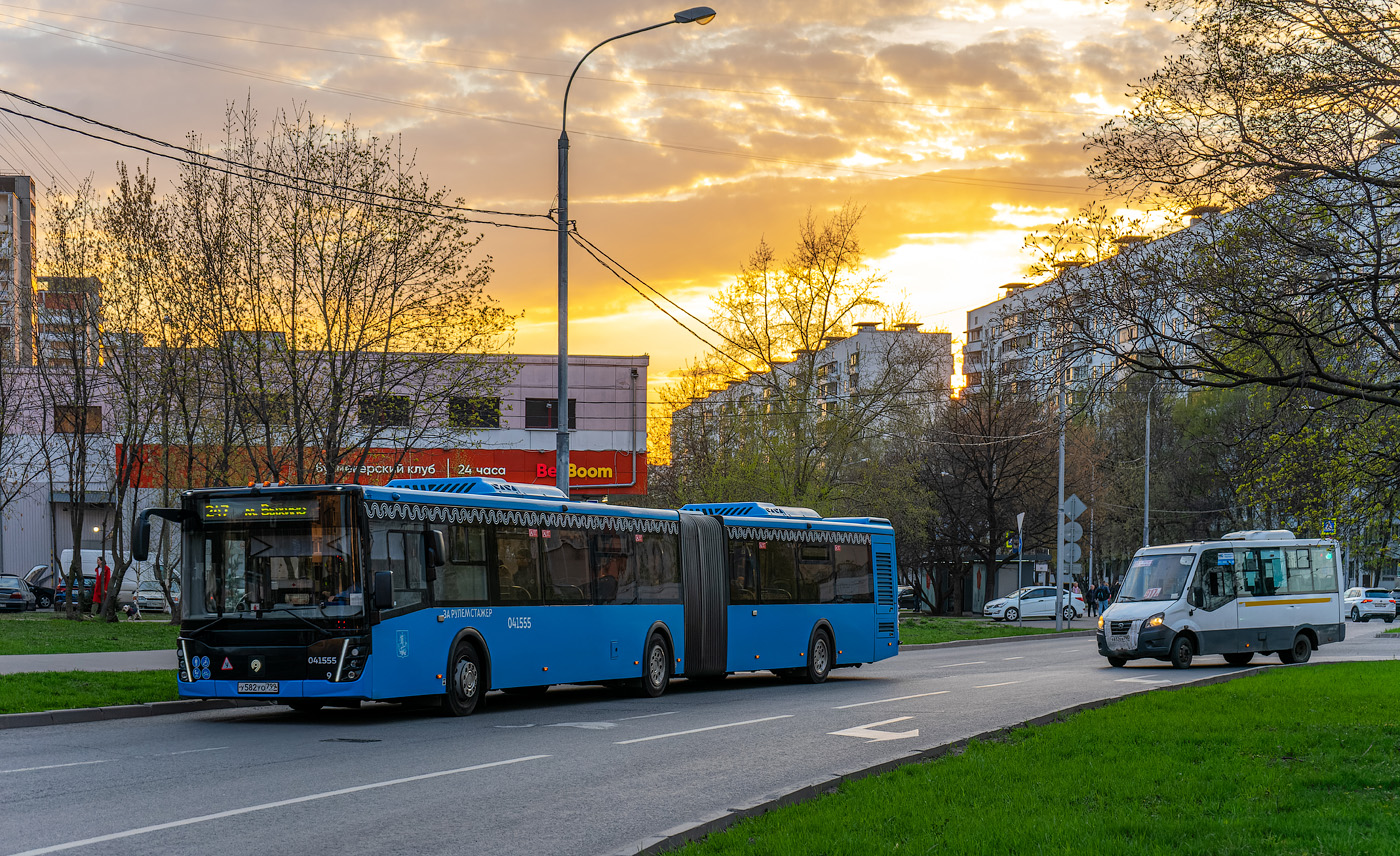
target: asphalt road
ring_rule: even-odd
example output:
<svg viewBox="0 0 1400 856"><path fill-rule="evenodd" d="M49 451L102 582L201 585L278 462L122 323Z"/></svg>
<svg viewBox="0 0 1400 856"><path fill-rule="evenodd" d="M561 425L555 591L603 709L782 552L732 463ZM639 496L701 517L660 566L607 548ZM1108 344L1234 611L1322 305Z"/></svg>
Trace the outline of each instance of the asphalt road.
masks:
<svg viewBox="0 0 1400 856"><path fill-rule="evenodd" d="M633 851L650 837L764 801L836 773L853 771L1082 703L1238 671L1209 656L1184 673L1147 660L1114 670L1097 655L1093 639L1078 637L907 651L888 662L835 673L823 686L788 685L766 675L734 676L718 686L697 687L678 680L660 700L637 698L598 688L556 688L538 700L491 694L475 716L457 720L383 704L303 716L278 706L0 731L0 854L305 854L335 852L394 854L616 853ZM1349 640L1316 651L1313 662L1400 658L1400 640L1376 638L1383 626L1351 625Z"/></svg>

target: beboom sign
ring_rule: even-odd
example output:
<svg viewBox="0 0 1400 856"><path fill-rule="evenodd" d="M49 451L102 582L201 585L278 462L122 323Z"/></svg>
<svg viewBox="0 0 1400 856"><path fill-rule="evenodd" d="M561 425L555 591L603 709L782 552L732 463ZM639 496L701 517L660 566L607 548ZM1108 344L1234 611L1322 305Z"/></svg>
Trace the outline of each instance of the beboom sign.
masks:
<svg viewBox="0 0 1400 856"><path fill-rule="evenodd" d="M341 462L337 482L381 485L398 478L451 478L492 477L518 483L555 484L556 451L451 449L427 449L401 450L380 448L368 450L363 456L352 454ZM624 487L603 487L632 481L633 456L621 451L572 450L570 458L570 488L580 493L645 494L647 484L647 459L644 452L636 456L636 484ZM133 487L162 487L160 471L163 449L157 446L144 446L140 452L145 464L132 474ZM325 466L313 466L308 469L315 481L325 481ZM287 470L282 477L294 481L294 471ZM175 455L173 447L171 457L183 461L183 454ZM171 471L183 473L183 466L175 466Z"/></svg>

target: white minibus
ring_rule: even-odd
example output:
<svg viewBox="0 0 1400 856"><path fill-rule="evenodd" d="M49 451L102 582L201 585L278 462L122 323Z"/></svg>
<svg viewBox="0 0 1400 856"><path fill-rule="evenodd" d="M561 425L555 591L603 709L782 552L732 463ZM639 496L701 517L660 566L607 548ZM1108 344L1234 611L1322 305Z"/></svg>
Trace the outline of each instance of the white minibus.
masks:
<svg viewBox="0 0 1400 856"><path fill-rule="evenodd" d="M1305 663L1319 645L1345 639L1336 542L1322 539L1299 539L1289 530L1253 530L1226 534L1218 540L1149 547L1138 550L1112 604L1100 615L1097 636L1099 652L1113 666L1124 666L1130 659L1155 658L1185 669L1196 655L1222 655L1232 665L1245 665L1256 655L1278 654L1284 663Z"/></svg>

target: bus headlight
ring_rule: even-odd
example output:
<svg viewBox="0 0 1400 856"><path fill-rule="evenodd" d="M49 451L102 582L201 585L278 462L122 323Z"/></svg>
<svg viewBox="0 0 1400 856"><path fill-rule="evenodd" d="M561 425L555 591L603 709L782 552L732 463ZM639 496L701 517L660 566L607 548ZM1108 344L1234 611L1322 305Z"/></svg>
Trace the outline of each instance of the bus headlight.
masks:
<svg viewBox="0 0 1400 856"><path fill-rule="evenodd" d="M1144 628L1155 628L1163 625L1165 617L1164 613L1158 613L1146 619L1144 623Z"/></svg>

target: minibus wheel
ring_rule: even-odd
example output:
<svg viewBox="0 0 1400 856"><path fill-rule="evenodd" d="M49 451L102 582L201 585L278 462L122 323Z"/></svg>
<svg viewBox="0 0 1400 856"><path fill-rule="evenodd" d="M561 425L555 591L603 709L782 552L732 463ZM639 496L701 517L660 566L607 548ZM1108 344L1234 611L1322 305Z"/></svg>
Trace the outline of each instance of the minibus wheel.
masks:
<svg viewBox="0 0 1400 856"><path fill-rule="evenodd" d="M1228 653L1223 656L1228 664L1235 666L1244 666L1250 663L1254 655L1254 652L1241 652L1237 653Z"/></svg>
<svg viewBox="0 0 1400 856"><path fill-rule="evenodd" d="M1190 667L1194 654L1194 647L1190 639L1185 636L1179 636L1172 642L1171 655L1171 662L1174 667L1180 669L1185 669Z"/></svg>
<svg viewBox="0 0 1400 856"><path fill-rule="evenodd" d="M1298 633L1291 648L1287 650L1278 652L1282 663L1289 664L1299 664L1309 662L1312 650L1311 642L1305 634Z"/></svg>
<svg viewBox="0 0 1400 856"><path fill-rule="evenodd" d="M1109 665L1113 667L1124 667L1128 661L1127 658L1121 657L1111 657L1113 656L1107 658Z"/></svg>

